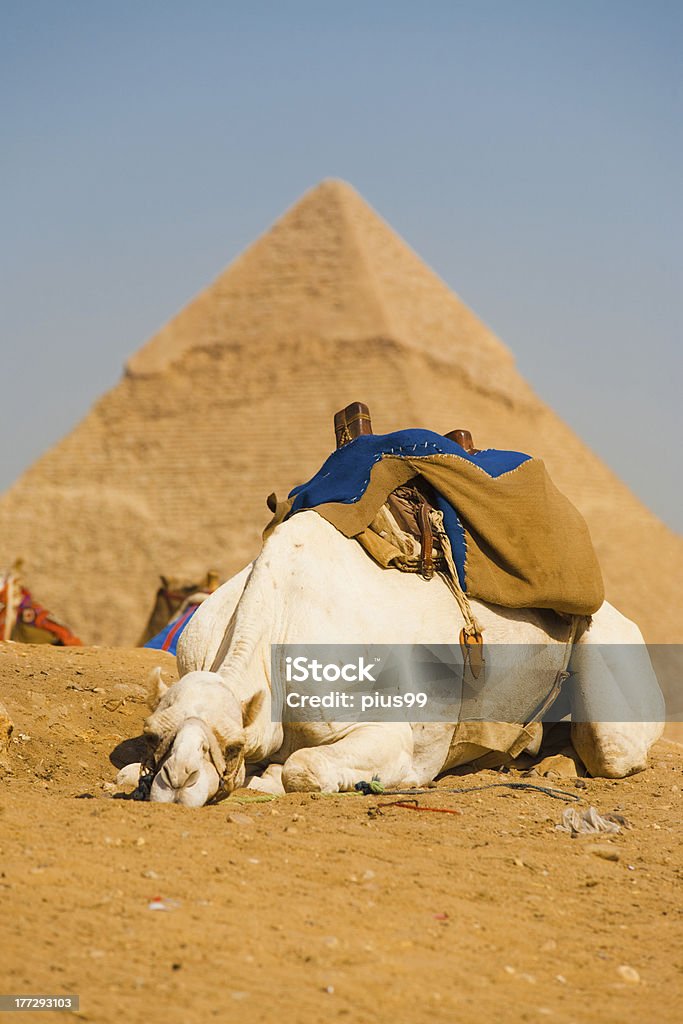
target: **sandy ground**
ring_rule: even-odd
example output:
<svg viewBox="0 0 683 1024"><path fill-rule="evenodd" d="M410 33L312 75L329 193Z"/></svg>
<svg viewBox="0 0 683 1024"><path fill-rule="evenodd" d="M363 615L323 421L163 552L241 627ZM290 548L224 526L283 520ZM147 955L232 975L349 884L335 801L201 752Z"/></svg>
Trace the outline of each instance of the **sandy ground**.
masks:
<svg viewBox="0 0 683 1024"><path fill-rule="evenodd" d="M214 1019L247 1022L478 1022L677 1022L683 1019L683 938L680 837L683 748L666 741L657 745L648 771L624 781L553 782L602 812L619 811L634 827L613 838L572 838L554 829L567 805L542 793L497 788L455 795L444 789L517 779L488 772L444 779L419 804L463 812L457 815L389 807L390 797L292 795L260 803L242 793L214 807L194 810L116 800L110 784L129 750L121 742L139 734L145 711L144 677L160 658L155 652L94 648L59 650L0 644L0 696L16 726L10 746L0 757L0 853L1 932L0 993L80 993L80 1019L99 1022L201 1022ZM47 1020L46 1014L24 1013L18 1020ZM149 909L158 897L167 909Z"/></svg>

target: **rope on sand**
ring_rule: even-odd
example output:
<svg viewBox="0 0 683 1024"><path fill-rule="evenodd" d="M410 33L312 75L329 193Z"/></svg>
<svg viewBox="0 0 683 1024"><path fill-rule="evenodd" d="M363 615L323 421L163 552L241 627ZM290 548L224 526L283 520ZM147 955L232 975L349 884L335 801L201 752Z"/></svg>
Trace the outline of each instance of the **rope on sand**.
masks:
<svg viewBox="0 0 683 1024"><path fill-rule="evenodd" d="M417 811L422 811L455 815L462 815L463 813L460 809L452 808L437 808L418 804L417 798L412 800L384 802L384 803L377 805L377 811L381 813L384 808L395 807Z"/></svg>
<svg viewBox="0 0 683 1024"><path fill-rule="evenodd" d="M370 783L363 781L356 784L356 790L364 795L411 796L429 794L461 794L473 792L478 792L495 788L506 788L540 792L554 799L577 802L581 800L581 796L559 789L531 783L514 781L508 782L487 784L482 786L457 788L446 788L436 787L428 789L385 790L378 779L373 779Z"/></svg>

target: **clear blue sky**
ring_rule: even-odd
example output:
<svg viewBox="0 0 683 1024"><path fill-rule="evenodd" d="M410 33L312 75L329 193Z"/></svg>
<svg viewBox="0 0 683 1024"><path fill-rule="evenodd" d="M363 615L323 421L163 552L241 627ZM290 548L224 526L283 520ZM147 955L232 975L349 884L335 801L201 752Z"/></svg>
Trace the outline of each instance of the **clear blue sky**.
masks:
<svg viewBox="0 0 683 1024"><path fill-rule="evenodd" d="M663 0L378 0L178 3L173 0L0 0L0 270L0 335L2 370L0 489L77 422L99 395L118 380L124 360L307 188L329 175L349 180L505 341L532 385L663 519L683 530L681 376L682 109L683 3Z"/></svg>

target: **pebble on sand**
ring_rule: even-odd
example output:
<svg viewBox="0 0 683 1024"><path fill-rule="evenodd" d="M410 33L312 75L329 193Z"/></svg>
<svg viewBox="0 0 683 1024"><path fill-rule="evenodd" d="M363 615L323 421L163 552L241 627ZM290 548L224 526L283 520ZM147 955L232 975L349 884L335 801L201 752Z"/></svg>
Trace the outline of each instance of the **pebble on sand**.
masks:
<svg viewBox="0 0 683 1024"><path fill-rule="evenodd" d="M620 854L618 850L607 844L593 844L588 849L590 853L596 856L609 861L616 862L620 861Z"/></svg>
<svg viewBox="0 0 683 1024"><path fill-rule="evenodd" d="M625 964L623 964L617 967L617 974L625 981L635 984L639 983L641 979L638 971L634 968Z"/></svg>
<svg viewBox="0 0 683 1024"><path fill-rule="evenodd" d="M227 816L227 821L233 824L240 825L250 825L254 824L253 819L247 814L240 812L233 812Z"/></svg>

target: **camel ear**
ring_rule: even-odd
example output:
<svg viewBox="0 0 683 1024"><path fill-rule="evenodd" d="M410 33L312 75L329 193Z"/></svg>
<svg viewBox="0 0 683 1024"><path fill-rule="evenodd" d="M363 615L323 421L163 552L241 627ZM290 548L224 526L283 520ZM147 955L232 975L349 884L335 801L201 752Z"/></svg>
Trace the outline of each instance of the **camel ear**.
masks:
<svg viewBox="0 0 683 1024"><path fill-rule="evenodd" d="M161 666L156 666L151 672L148 678L148 697L150 702L153 707L160 701L169 688L167 684L163 682Z"/></svg>
<svg viewBox="0 0 683 1024"><path fill-rule="evenodd" d="M265 691L259 690L247 701L242 702L241 706L242 712L243 727L245 731L252 727L258 718L263 708L265 700Z"/></svg>

